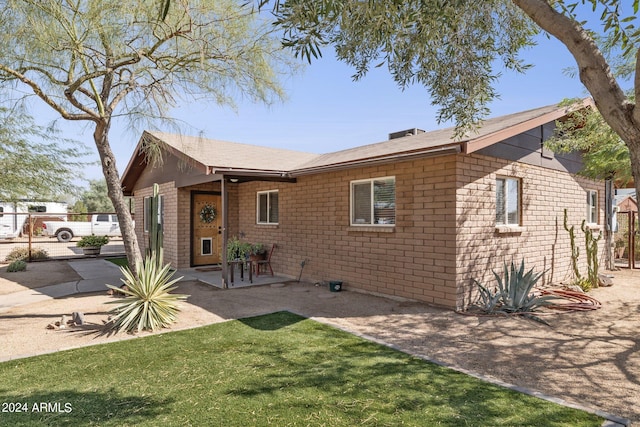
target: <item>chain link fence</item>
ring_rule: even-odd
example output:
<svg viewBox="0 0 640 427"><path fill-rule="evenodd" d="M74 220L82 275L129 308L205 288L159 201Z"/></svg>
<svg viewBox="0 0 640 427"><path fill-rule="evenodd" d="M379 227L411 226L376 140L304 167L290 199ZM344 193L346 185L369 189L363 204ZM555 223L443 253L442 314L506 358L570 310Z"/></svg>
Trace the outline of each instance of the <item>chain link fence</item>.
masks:
<svg viewBox="0 0 640 427"><path fill-rule="evenodd" d="M88 255L84 253L83 248L76 246L81 238L86 235L109 236L109 243L101 247L100 256L121 256L125 254L124 246L115 213L26 213L5 212L0 214L0 263L7 262L20 258L30 261L34 261L46 259L63 259L80 258L97 255Z"/></svg>

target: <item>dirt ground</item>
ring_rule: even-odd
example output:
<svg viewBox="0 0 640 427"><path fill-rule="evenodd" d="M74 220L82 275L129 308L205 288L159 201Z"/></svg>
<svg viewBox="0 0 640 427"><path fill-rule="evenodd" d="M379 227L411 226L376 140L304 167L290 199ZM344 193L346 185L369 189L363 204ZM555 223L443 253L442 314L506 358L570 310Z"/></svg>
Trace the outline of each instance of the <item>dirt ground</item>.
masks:
<svg viewBox="0 0 640 427"><path fill-rule="evenodd" d="M640 293L640 271L614 271L614 287L594 289L590 294L604 304L600 310L588 312L545 315L550 327L523 318L464 315L414 302L399 301L346 291L337 293L309 284L299 284L220 290L198 282L181 282L178 292L191 295L172 330L181 329L282 310L288 310L380 340L409 352L569 401L580 403L632 420L635 424L640 422ZM0 315L0 360L136 337L124 334L105 334L103 324L112 306L105 303L116 299L104 294L85 294L14 308ZM11 289L49 285L53 277L64 277L64 281L74 280L75 274L64 262L47 264L46 274L0 273L0 295ZM84 312L87 325L63 330L46 330L46 325L74 311Z"/></svg>

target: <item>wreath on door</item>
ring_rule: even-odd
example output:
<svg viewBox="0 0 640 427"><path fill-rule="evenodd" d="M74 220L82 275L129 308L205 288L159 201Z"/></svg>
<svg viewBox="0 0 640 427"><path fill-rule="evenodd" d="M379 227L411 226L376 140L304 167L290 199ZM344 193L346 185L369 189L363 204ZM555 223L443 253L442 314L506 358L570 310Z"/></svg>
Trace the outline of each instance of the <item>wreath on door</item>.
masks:
<svg viewBox="0 0 640 427"><path fill-rule="evenodd" d="M199 215L202 222L206 223L210 223L214 221L215 220L217 216L217 212L216 208L212 205L210 204L206 204L201 210Z"/></svg>

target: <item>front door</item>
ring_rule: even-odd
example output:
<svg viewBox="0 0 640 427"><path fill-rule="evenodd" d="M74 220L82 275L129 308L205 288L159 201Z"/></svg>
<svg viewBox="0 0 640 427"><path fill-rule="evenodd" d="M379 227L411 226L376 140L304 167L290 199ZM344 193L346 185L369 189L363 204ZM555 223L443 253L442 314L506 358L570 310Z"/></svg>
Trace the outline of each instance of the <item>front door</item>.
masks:
<svg viewBox="0 0 640 427"><path fill-rule="evenodd" d="M192 265L195 266L215 264L222 261L221 253L222 247L222 208L221 197L219 193L205 193L193 192L191 197L192 201L191 205L192 211Z"/></svg>

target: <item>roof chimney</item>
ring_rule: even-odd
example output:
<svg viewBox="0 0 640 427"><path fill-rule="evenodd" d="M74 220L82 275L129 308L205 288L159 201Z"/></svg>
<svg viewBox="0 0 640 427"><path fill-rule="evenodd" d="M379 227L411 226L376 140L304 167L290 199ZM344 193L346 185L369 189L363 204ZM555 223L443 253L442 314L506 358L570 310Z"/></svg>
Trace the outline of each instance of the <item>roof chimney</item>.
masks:
<svg viewBox="0 0 640 427"><path fill-rule="evenodd" d="M421 129L415 128L411 128L413 129L409 129L391 133L389 135L389 140L406 137L409 136L414 136L420 133L425 133L425 131Z"/></svg>

